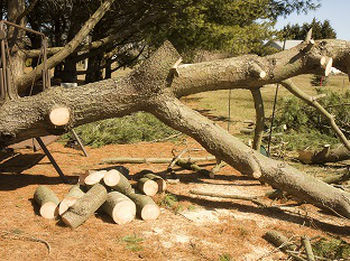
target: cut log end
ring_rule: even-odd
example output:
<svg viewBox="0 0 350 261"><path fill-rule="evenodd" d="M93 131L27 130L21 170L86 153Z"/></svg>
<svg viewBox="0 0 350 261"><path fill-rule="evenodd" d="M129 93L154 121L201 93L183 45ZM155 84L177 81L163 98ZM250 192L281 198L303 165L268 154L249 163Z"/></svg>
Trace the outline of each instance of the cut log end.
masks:
<svg viewBox="0 0 350 261"><path fill-rule="evenodd" d="M56 126L63 126L67 125L70 119L70 110L66 107L57 107L53 109L52 109L50 113L49 114L49 118L52 124Z"/></svg>
<svg viewBox="0 0 350 261"><path fill-rule="evenodd" d="M154 196L158 191L158 186L157 182L147 178L141 178L138 183L138 188L146 195L150 196Z"/></svg>
<svg viewBox="0 0 350 261"><path fill-rule="evenodd" d="M57 217L58 213L58 205L53 202L45 202L40 208L40 215L43 217L47 219L55 219Z"/></svg>
<svg viewBox="0 0 350 261"><path fill-rule="evenodd" d="M106 170L100 170L102 171L97 171L93 172L84 179L84 183L87 185L94 185L100 182L104 177L107 172Z"/></svg>
<svg viewBox="0 0 350 261"><path fill-rule="evenodd" d="M58 209L58 215L62 216L70 207L74 205L77 200L77 198L75 197L68 197L64 199L60 202Z"/></svg>
<svg viewBox="0 0 350 261"><path fill-rule="evenodd" d="M117 170L113 169L109 171L104 175L103 180L105 184L106 185L110 187L116 186L119 182L120 181L120 177L121 173Z"/></svg>
<svg viewBox="0 0 350 261"><path fill-rule="evenodd" d="M143 220L155 220L159 217L160 213L160 210L158 206L154 204L149 204L145 206L144 206L142 210L140 215Z"/></svg>
<svg viewBox="0 0 350 261"><path fill-rule="evenodd" d="M121 202L116 205L115 206L112 213L112 218L115 223L121 225L126 224L130 222L135 218L136 214L136 208L135 204L131 201L124 201L122 202Z"/></svg>
<svg viewBox="0 0 350 261"><path fill-rule="evenodd" d="M261 79L265 79L267 75L268 74L264 71L261 71L259 75L259 76Z"/></svg>
<svg viewBox="0 0 350 261"><path fill-rule="evenodd" d="M324 74L325 76L329 76L330 75L333 63L333 58L329 57L331 58L326 58L324 62L324 65L323 66L325 70Z"/></svg>

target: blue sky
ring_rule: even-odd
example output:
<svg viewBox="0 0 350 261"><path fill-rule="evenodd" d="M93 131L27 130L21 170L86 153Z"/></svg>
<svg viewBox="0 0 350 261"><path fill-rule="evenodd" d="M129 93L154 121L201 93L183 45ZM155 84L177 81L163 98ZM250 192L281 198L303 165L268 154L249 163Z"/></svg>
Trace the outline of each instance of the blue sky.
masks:
<svg viewBox="0 0 350 261"><path fill-rule="evenodd" d="M307 15L303 14L298 15L297 13L291 15L286 18L279 18L279 19L276 25L276 28L280 29L289 23L292 24L299 23L297 24L302 24L305 22L310 23L314 17L317 19L322 21L326 19L330 21L331 25L335 30L337 34L337 39L350 40L350 0L320 0L321 7L315 11L310 11Z"/></svg>

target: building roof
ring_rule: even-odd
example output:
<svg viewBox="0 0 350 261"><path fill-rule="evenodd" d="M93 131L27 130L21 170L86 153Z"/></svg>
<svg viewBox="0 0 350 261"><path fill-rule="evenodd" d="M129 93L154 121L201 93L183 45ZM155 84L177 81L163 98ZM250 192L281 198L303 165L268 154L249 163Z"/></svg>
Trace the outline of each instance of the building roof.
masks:
<svg viewBox="0 0 350 261"><path fill-rule="evenodd" d="M302 42L302 40L287 40L286 42L285 49L290 49L296 46ZM281 50L283 49L284 41L270 41L268 44L273 47L279 50Z"/></svg>

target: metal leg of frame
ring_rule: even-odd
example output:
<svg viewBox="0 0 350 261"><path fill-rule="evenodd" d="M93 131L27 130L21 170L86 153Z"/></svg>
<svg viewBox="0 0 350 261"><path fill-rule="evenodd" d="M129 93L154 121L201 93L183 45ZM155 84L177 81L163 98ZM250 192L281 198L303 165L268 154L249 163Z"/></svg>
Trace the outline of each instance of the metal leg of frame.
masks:
<svg viewBox="0 0 350 261"><path fill-rule="evenodd" d="M64 174L60 168L51 154L47 148L45 144L40 137L36 137L38 138L35 138L40 146L42 148L46 155L49 159L51 163L54 167L56 171L59 175L64 183L68 183L68 181Z"/></svg>
<svg viewBox="0 0 350 261"><path fill-rule="evenodd" d="M84 146L81 141L79 137L74 130L73 128L71 131L75 139L78 143L83 152L86 158L87 156L88 158L88 154L87 151L86 151Z"/></svg>

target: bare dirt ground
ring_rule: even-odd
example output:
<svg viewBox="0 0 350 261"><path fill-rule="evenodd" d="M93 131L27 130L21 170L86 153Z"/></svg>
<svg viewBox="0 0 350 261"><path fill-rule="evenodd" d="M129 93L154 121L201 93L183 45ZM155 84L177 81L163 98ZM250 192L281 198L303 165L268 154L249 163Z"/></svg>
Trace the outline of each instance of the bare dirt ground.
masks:
<svg viewBox="0 0 350 261"><path fill-rule="evenodd" d="M179 200L175 210L162 207L160 216L157 221L145 222L137 219L126 225L114 225L109 217L102 215L93 216L84 224L74 231L53 220L46 220L37 215L37 210L32 202L33 194L38 184L46 184L62 199L70 186L62 183L46 157L36 165L16 175L13 168L10 173L3 172L0 176L0 260L224 260L225 256L231 256L233 260L282 260L286 257L281 252L271 253L275 249L261 237L270 229L277 229L289 236L326 236L330 233L350 239L350 221L322 213L311 205L305 205L292 209L300 211L300 215L282 212L277 210L259 208L250 202L237 200L226 200L190 195L189 190L195 188L245 195L261 195L270 190L270 186L262 186L257 181L248 179L227 165L214 179L199 177L187 171L177 172L181 182L174 185L169 185L168 192L174 194ZM127 145L112 145L96 149L88 148L89 157L85 159L79 151L65 147L56 142L48 146L64 172L73 183L85 169L106 167L99 164L102 158L117 156L140 157L171 157L171 150L177 145L172 142L150 144L142 143ZM150 169L156 172L165 170L168 165L135 165L125 164L132 175L143 169ZM30 238L42 239L49 243L51 250L49 255L46 245L41 242L33 242ZM21 154L38 155L42 152L33 153L29 150L20 150ZM199 148L198 143L189 140L189 146ZM205 155L205 152L193 152L192 156ZM283 204L266 199L266 204ZM160 202L162 195L155 199ZM178 149L184 148L181 144Z"/></svg>

